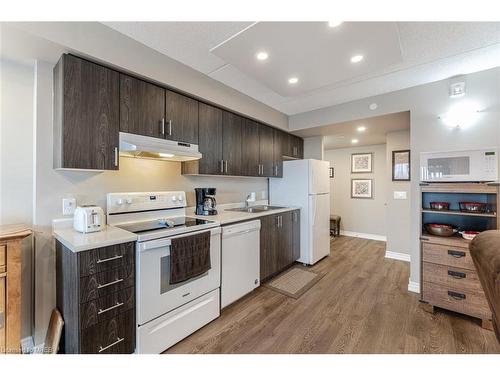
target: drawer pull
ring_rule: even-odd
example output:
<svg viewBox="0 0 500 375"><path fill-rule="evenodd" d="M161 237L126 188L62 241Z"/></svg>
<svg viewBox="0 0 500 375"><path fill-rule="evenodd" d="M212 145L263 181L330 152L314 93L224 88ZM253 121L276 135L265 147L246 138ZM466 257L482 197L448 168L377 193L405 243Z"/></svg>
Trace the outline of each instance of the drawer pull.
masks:
<svg viewBox="0 0 500 375"><path fill-rule="evenodd" d="M107 287L112 285L117 284L124 281L122 280L124 279L115 279L117 280L104 284L98 284L97 288L99 289Z"/></svg>
<svg viewBox="0 0 500 375"><path fill-rule="evenodd" d="M98 314L99 315L112 310L117 308L125 304L121 302L117 302L116 304L112 306L105 309L99 309Z"/></svg>
<svg viewBox="0 0 500 375"><path fill-rule="evenodd" d="M465 252L461 251L453 250L448 250L448 254L456 258L461 258L466 256Z"/></svg>
<svg viewBox="0 0 500 375"><path fill-rule="evenodd" d="M115 255L115 256L108 258L102 259L98 259L96 263L98 264L103 263L110 261L111 261L123 258L123 255Z"/></svg>
<svg viewBox="0 0 500 375"><path fill-rule="evenodd" d="M454 278L458 279L462 279L466 278L466 274L462 272L459 272L448 270L448 275Z"/></svg>
<svg viewBox="0 0 500 375"><path fill-rule="evenodd" d="M448 291L448 295L453 298L457 300L464 300L466 299L466 295L462 293L452 292L454 291Z"/></svg>
<svg viewBox="0 0 500 375"><path fill-rule="evenodd" d="M124 338L118 338L116 341L111 344L107 345L109 346L104 347L100 346L99 353L100 353L114 346L123 341L124 341Z"/></svg>

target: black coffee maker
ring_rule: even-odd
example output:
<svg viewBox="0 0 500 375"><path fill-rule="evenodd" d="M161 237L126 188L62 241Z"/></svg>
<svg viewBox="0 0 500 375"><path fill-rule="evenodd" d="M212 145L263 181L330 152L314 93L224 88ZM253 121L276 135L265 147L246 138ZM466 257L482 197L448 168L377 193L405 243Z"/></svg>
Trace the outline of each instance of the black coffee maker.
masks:
<svg viewBox="0 0 500 375"><path fill-rule="evenodd" d="M217 215L215 193L216 195L216 188L195 188L196 200L196 215Z"/></svg>

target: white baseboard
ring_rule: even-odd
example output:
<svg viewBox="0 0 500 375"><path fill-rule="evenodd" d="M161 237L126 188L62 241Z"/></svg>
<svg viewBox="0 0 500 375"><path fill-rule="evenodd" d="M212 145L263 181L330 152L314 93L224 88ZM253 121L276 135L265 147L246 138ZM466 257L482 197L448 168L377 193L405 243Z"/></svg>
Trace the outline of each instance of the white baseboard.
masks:
<svg viewBox="0 0 500 375"><path fill-rule="evenodd" d="M358 232L346 231L342 230L341 229L340 234L345 236L369 239L386 242L387 241L387 237L385 236L374 234L362 233Z"/></svg>
<svg viewBox="0 0 500 375"><path fill-rule="evenodd" d="M414 282L410 280L409 279L408 287L408 291L420 294L420 283Z"/></svg>
<svg viewBox="0 0 500 375"><path fill-rule="evenodd" d="M385 258L386 258L403 261L407 262L411 262L411 258L409 254L396 252L388 251L386 251Z"/></svg>

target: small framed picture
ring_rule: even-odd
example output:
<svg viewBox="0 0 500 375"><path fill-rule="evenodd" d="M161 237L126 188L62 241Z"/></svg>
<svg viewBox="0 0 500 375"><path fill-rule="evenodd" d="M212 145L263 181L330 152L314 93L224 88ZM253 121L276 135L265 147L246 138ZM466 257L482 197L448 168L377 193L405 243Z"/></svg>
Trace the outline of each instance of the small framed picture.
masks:
<svg viewBox="0 0 500 375"><path fill-rule="evenodd" d="M329 176L330 178L334 178L334 167L330 167L329 170Z"/></svg>
<svg viewBox="0 0 500 375"><path fill-rule="evenodd" d="M400 150L398 151L392 151L392 181L410 181L411 174L410 169L410 150Z"/></svg>
<svg viewBox="0 0 500 375"><path fill-rule="evenodd" d="M373 173L373 153L357 153L355 154L351 154L351 173Z"/></svg>
<svg viewBox="0 0 500 375"><path fill-rule="evenodd" d="M364 199L373 199L373 179L351 179L351 198Z"/></svg>

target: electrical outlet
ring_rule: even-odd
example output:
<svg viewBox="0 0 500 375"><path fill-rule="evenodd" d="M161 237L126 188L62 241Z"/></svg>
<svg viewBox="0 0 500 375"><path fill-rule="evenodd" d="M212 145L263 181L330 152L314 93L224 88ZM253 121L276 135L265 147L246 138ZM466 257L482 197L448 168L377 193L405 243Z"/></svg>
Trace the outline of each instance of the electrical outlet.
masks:
<svg viewBox="0 0 500 375"><path fill-rule="evenodd" d="M403 200L407 199L407 192L405 191L394 191L394 199L399 200Z"/></svg>
<svg viewBox="0 0 500 375"><path fill-rule="evenodd" d="M76 205L76 199L74 198L63 198L62 203L62 207L64 217L65 216L73 215L75 211Z"/></svg>

